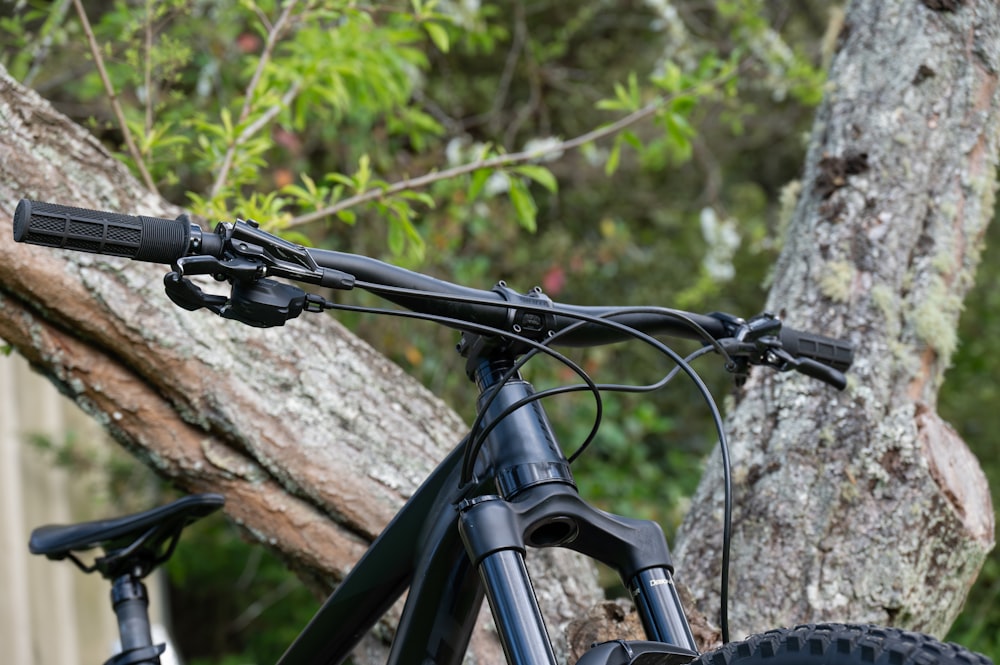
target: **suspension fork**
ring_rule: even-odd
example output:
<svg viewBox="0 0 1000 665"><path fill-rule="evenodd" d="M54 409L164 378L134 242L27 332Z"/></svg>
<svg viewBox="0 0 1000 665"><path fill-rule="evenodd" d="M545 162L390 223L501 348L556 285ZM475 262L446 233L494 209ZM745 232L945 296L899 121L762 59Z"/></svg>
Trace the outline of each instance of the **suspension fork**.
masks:
<svg viewBox="0 0 1000 665"><path fill-rule="evenodd" d="M508 661L511 665L554 665L555 659L541 613L524 562L527 547L567 547L615 568L631 593L648 638L696 652L695 643L672 579L672 564L662 529L654 522L614 516L595 509L578 496L570 468L555 439L540 403L534 400L498 421L483 446L484 459L492 470L498 493L466 500L460 504L459 530L468 554L481 576ZM500 385L499 378L510 364L508 359L480 361L472 373L482 392L480 402L486 426L511 405L532 393L531 385L517 377Z"/></svg>

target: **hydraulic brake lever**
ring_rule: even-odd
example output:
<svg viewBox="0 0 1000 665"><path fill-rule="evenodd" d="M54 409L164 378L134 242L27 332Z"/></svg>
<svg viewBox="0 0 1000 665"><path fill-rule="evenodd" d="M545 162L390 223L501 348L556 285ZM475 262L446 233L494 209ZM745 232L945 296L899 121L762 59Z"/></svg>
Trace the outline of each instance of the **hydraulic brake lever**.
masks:
<svg viewBox="0 0 1000 665"><path fill-rule="evenodd" d="M252 220L237 220L233 224L224 223L219 225L216 232L226 238L223 265L228 266L231 261L243 260L256 264L262 271L261 275L281 277L304 283L309 283L340 290L350 290L354 288L355 276L342 271L319 266L307 249L259 229L259 224Z"/></svg>
<svg viewBox="0 0 1000 665"><path fill-rule="evenodd" d="M225 318L233 319L255 327L279 326L304 311L315 312L324 311L323 298L306 292L296 286L268 279L273 276L344 290L354 288L355 276L341 271L320 267L306 249L260 230L255 222L238 220L233 224L223 223L216 228L216 234L221 240L217 254L196 254L178 258L173 265L174 270L165 276L164 284L167 295L177 305L190 311L205 308ZM207 294L189 279L190 275L210 275L217 280L230 282L232 288L230 297Z"/></svg>
<svg viewBox="0 0 1000 665"><path fill-rule="evenodd" d="M750 365L761 365L770 367L780 372L796 371L824 382L842 391L848 384L844 373L837 369L810 358L794 356L783 348L781 340L782 321L770 313L766 312L747 320L716 313L712 315L723 320L729 328L732 337L719 341L733 359L727 366L727 370L734 374L737 385L742 385L747 378Z"/></svg>
<svg viewBox="0 0 1000 665"><path fill-rule="evenodd" d="M768 350L765 364L783 372L793 370L822 381L839 390L843 390L847 385L846 376L838 370L808 358L796 358L783 349L776 348Z"/></svg>

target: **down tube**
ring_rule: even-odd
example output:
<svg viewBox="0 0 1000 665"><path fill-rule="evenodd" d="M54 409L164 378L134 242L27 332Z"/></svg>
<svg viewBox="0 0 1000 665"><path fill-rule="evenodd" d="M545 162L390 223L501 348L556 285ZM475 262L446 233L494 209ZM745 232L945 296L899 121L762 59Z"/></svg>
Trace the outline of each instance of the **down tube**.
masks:
<svg viewBox="0 0 1000 665"><path fill-rule="evenodd" d="M425 534L436 532L443 516L456 513L452 505L461 498L457 491L462 455L462 445L456 447L418 489L324 604L276 665L337 665L347 658L354 647L401 595L413 578L415 567L423 557L421 545L427 542ZM426 528L431 519L430 530Z"/></svg>
<svg viewBox="0 0 1000 665"><path fill-rule="evenodd" d="M469 558L457 528L458 512L453 505L445 505L436 510L423 536L416 568L388 661L388 665L461 665L479 614L484 592L480 578Z"/></svg>

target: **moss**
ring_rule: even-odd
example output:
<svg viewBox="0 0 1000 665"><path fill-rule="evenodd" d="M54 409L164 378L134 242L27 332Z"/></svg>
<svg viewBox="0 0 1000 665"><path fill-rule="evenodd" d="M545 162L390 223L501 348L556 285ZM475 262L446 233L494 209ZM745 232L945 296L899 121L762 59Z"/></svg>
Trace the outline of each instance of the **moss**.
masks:
<svg viewBox="0 0 1000 665"><path fill-rule="evenodd" d="M883 283L879 283L872 287L870 294L872 302L888 323L895 321L898 314L899 306L899 302L898 295L887 285Z"/></svg>
<svg viewBox="0 0 1000 665"><path fill-rule="evenodd" d="M774 235L779 250L782 242L791 223L802 189L802 184L800 180L793 180L785 185L780 191L777 224Z"/></svg>
<svg viewBox="0 0 1000 665"><path fill-rule="evenodd" d="M931 348L947 363L957 347L958 339L956 323L961 307L961 297L951 292L941 277L935 276L928 287L922 294L920 302L914 309L910 318L915 332L919 340Z"/></svg>
<svg viewBox="0 0 1000 665"><path fill-rule="evenodd" d="M942 248L931 260L931 267L937 272L943 275L951 275L957 268L954 254L950 247L947 248Z"/></svg>
<svg viewBox="0 0 1000 665"><path fill-rule="evenodd" d="M842 303L847 303L851 297L853 283L856 273L854 266L847 261L832 261L826 263L819 279L819 287L822 294L835 302Z"/></svg>

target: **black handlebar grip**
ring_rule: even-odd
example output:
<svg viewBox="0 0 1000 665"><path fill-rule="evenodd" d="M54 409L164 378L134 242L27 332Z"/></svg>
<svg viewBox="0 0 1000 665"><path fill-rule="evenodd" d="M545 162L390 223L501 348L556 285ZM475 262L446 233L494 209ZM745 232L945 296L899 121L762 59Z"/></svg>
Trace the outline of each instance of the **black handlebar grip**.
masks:
<svg viewBox="0 0 1000 665"><path fill-rule="evenodd" d="M799 331L788 328L781 328L780 339L783 350L796 357L812 359L837 370L846 371L853 363L854 349L853 345L844 341L816 334Z"/></svg>
<svg viewBox="0 0 1000 665"><path fill-rule="evenodd" d="M190 225L183 221L141 216L133 216L101 211L97 211L22 199L18 204L14 214L13 235L15 241L51 247L123 257L150 262L170 264L187 253L190 242Z"/></svg>

